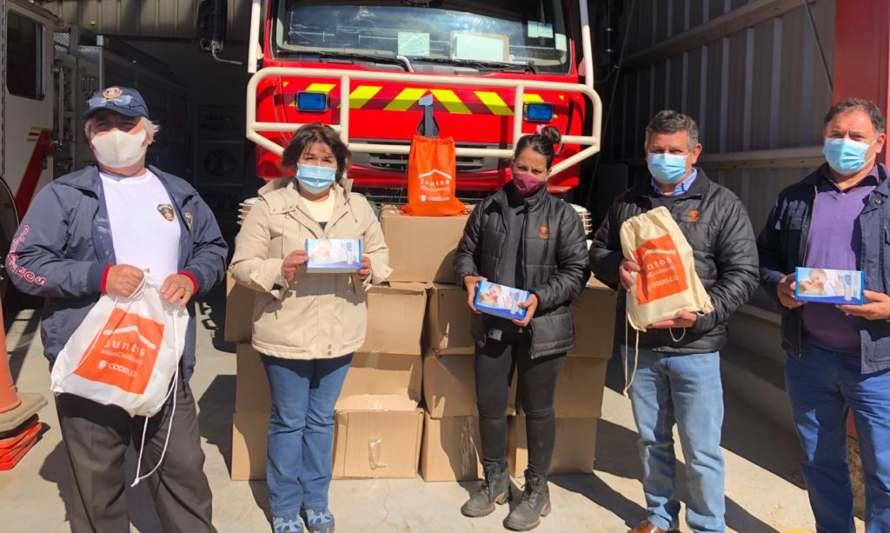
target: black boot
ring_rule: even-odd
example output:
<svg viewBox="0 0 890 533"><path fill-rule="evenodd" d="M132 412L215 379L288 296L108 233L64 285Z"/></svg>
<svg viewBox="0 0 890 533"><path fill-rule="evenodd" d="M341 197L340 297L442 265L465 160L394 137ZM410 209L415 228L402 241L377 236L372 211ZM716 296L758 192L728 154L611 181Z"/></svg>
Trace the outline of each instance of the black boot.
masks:
<svg viewBox="0 0 890 533"><path fill-rule="evenodd" d="M526 469L525 476L525 487L520 501L504 521L504 528L515 531L527 531L539 526L541 517L547 516L551 510L548 485L545 477L535 475Z"/></svg>
<svg viewBox="0 0 890 533"><path fill-rule="evenodd" d="M510 480L504 468L496 466L485 466L485 478L479 487L471 494L470 498L461 508L461 513L468 517L482 517L491 514L495 509L495 504L505 504L509 498Z"/></svg>

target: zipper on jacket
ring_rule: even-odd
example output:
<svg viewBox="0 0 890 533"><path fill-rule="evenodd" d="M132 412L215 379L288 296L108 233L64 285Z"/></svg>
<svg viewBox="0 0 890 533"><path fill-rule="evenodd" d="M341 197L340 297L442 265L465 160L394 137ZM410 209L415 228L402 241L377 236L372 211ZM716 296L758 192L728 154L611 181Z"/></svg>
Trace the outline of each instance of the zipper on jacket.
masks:
<svg viewBox="0 0 890 533"><path fill-rule="evenodd" d="M798 265L794 266L805 266L808 257L810 246L810 227L815 214L818 194L818 184L814 184L811 205L812 207L806 212L802 221L800 242L798 244ZM798 318L796 327L797 345L797 358L802 357L804 334L802 309L795 309L791 313L798 313Z"/></svg>
<svg viewBox="0 0 890 533"><path fill-rule="evenodd" d="M802 222L801 233L801 238L798 251L799 265L794 266L805 266L807 261L810 247L810 228L811 222L814 218L817 203L818 191L818 185L813 186L812 208L808 210Z"/></svg>

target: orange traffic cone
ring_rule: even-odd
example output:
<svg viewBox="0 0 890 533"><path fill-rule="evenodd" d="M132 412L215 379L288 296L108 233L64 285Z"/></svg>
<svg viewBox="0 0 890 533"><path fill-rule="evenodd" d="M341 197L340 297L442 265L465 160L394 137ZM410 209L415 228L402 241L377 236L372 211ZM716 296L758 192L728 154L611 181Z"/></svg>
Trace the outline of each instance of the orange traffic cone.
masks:
<svg viewBox="0 0 890 533"><path fill-rule="evenodd" d="M12 378L8 360L8 356L2 310L2 305L0 305L0 470L8 470L14 467L40 438L42 427L36 413L48 403L41 394L19 394Z"/></svg>

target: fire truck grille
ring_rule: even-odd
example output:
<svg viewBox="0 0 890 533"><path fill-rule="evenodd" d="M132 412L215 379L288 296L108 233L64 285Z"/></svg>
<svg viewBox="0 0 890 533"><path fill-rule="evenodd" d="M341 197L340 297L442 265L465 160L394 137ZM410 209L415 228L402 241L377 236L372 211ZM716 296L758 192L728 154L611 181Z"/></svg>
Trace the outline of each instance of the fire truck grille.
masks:
<svg viewBox="0 0 890 533"><path fill-rule="evenodd" d="M382 154L352 153L352 164L362 167L391 172L403 173L407 171L408 156L406 155L388 153ZM457 157L457 169L459 173L475 173L499 169L499 158L465 157ZM363 143L374 143L389 144L384 141L374 140L365 140L353 139L352 142ZM473 145L473 147L490 148L497 148L496 146L482 145Z"/></svg>
<svg viewBox="0 0 890 533"><path fill-rule="evenodd" d="M360 189L356 192L361 192L367 199L378 206L387 205L402 205L407 203L407 189L404 188L400 189ZM478 203L491 194L491 191L459 191L457 196L459 200L466 204L471 205Z"/></svg>

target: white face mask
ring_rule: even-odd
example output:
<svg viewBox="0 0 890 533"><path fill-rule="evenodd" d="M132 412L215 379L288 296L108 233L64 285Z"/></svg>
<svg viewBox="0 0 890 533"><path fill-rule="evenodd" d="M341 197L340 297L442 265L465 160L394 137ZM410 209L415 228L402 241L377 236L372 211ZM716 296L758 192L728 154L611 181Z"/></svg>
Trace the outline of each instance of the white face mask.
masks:
<svg viewBox="0 0 890 533"><path fill-rule="evenodd" d="M145 155L147 147L144 143L147 135L145 129L140 129L139 133L131 134L116 129L109 132L95 135L91 142L97 159L102 165L112 168L123 168L131 166L139 162Z"/></svg>

